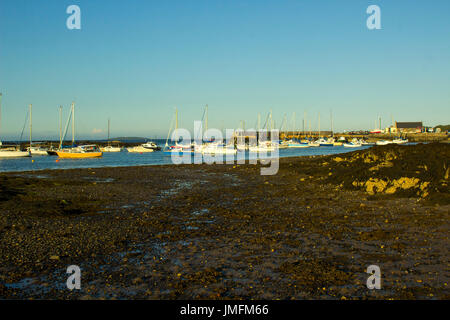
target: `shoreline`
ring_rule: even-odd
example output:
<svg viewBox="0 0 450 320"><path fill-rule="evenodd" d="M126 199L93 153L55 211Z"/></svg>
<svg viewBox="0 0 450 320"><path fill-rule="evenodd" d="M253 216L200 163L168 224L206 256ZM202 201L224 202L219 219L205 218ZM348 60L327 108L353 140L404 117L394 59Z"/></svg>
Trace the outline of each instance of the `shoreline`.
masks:
<svg viewBox="0 0 450 320"><path fill-rule="evenodd" d="M107 165L86 167L76 168L59 168L51 169L47 168L31 170L15 171L3 171L2 172L0 168L0 174L24 173L29 172L51 170L78 170L82 169L105 168L121 168L125 167L128 168L147 166L170 166L191 165L189 164L176 164L172 163L166 164L154 163L156 164L126 165L128 164L122 165ZM296 155L280 156L279 159L297 158L312 157L324 156L328 156L336 154L344 154L357 151L351 148L343 149L346 151L341 152L328 154L310 155ZM358 150L364 150L369 149L374 146L364 147ZM224 160L222 164L218 165L229 165L225 161L225 155L222 159ZM250 165L249 160L245 159L246 162L245 165ZM236 164L236 159L233 164ZM170 155L166 156L170 158ZM202 163L203 165L208 163ZM215 163L211 165L217 165ZM271 157L267 159L272 159ZM11 158L7 160L12 160Z"/></svg>
<svg viewBox="0 0 450 320"><path fill-rule="evenodd" d="M2 238L0 245L0 297L6 299L40 298L53 299L365 299L449 299L449 293L444 283L448 283L450 276L446 270L449 224L448 186L441 186L450 149L449 145L384 146L335 155L281 158L279 174L272 176L259 176L260 165L159 165L124 167L47 170L47 178L23 177L10 173L0 174L0 227ZM391 194L379 189L353 186L351 182L375 179L394 179L415 174L416 165L428 165L427 175L418 174L411 178L424 180L429 175L428 196L416 196L422 184ZM82 271L82 290L69 291L65 286L67 265L79 265ZM365 270L371 264L381 265L383 290L368 290L365 285L367 277ZM386 161L404 164L402 169L386 166ZM434 157L418 158L414 155L429 154L434 150ZM441 188L443 193L433 194L433 188Z"/></svg>

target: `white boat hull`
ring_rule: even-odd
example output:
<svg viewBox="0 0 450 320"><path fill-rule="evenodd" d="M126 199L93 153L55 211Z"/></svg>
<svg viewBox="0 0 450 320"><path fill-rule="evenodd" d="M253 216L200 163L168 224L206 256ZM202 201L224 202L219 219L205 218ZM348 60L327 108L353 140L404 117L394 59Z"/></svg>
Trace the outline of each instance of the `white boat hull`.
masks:
<svg viewBox="0 0 450 320"><path fill-rule="evenodd" d="M380 140L376 142L376 145L387 145L393 143L392 141L382 140Z"/></svg>
<svg viewBox="0 0 450 320"><path fill-rule="evenodd" d="M131 153L147 153L154 152L154 150L153 149L149 149L139 146L137 147L133 147L127 148L127 151Z"/></svg>
<svg viewBox="0 0 450 320"><path fill-rule="evenodd" d="M234 149L220 148L207 148L203 150L202 149L202 154L236 154L237 152L238 151Z"/></svg>
<svg viewBox="0 0 450 320"><path fill-rule="evenodd" d="M271 147L271 148L253 147L250 147L249 150L250 152L254 152L263 153L271 152L275 151L275 148Z"/></svg>
<svg viewBox="0 0 450 320"><path fill-rule="evenodd" d="M41 156L46 155L48 155L48 152L45 150L34 150L30 151L30 153L32 156L37 155Z"/></svg>
<svg viewBox="0 0 450 320"><path fill-rule="evenodd" d="M8 158L25 157L30 157L30 153L27 151L14 151L4 150L0 150L0 158Z"/></svg>
<svg viewBox="0 0 450 320"><path fill-rule="evenodd" d="M347 148L355 148L362 147L362 144L354 144L350 143L346 143L342 145Z"/></svg>
<svg viewBox="0 0 450 320"><path fill-rule="evenodd" d="M100 148L102 152L120 152L121 150L121 148L119 147L102 147L104 148Z"/></svg>

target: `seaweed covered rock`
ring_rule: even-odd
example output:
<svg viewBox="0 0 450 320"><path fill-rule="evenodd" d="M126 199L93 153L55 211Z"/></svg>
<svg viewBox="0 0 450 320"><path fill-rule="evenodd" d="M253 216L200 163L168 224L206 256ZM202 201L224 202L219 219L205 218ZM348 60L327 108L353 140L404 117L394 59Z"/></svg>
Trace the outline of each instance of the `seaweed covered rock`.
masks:
<svg viewBox="0 0 450 320"><path fill-rule="evenodd" d="M363 189L370 195L394 195L404 197L416 197L432 203L450 204L449 180L450 168L449 162L450 156L450 144L442 143L432 143L430 144L375 146L369 149L354 152L338 157L333 158L334 174L328 177L327 181L349 188Z"/></svg>

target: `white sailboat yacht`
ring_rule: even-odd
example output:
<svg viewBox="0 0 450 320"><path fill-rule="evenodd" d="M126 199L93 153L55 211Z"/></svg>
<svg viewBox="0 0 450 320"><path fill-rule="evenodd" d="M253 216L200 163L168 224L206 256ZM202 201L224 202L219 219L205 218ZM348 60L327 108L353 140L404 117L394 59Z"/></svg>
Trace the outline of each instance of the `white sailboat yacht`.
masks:
<svg viewBox="0 0 450 320"><path fill-rule="evenodd" d="M108 119L108 145L99 149L103 152L119 152L123 149L119 147L115 147L110 144L110 119Z"/></svg>
<svg viewBox="0 0 450 320"><path fill-rule="evenodd" d="M0 139L0 158L6 158L25 157L29 157L30 155L29 151L22 151L20 150L20 146L16 145L3 145ZM1 103L2 93L0 93L0 125L1 123Z"/></svg>

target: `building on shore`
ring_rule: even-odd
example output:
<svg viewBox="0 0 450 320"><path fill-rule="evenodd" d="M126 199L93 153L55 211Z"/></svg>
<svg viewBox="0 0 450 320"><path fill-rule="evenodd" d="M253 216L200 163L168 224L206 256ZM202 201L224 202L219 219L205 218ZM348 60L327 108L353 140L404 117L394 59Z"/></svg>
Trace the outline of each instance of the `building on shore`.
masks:
<svg viewBox="0 0 450 320"><path fill-rule="evenodd" d="M398 122L396 121L394 126L392 126L388 128L386 128L385 132L390 133L420 133L424 130L423 123L421 122Z"/></svg>

